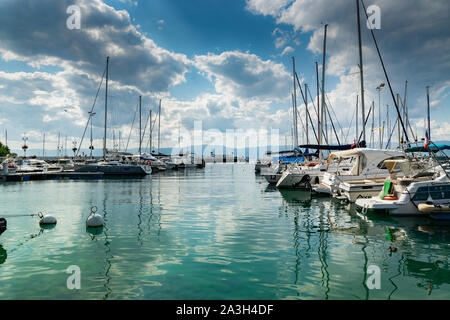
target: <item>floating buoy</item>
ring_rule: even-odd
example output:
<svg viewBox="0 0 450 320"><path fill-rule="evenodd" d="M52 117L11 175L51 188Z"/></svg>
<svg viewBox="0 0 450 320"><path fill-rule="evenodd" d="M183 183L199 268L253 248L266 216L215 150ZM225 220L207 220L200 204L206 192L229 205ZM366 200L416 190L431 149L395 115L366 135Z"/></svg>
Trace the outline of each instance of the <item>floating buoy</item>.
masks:
<svg viewBox="0 0 450 320"><path fill-rule="evenodd" d="M104 220L102 216L96 213L97 209L95 206L91 208L91 213L86 220L86 226L89 228L94 228L103 227L104 223Z"/></svg>
<svg viewBox="0 0 450 320"><path fill-rule="evenodd" d="M0 235L6 231L7 229L7 220L4 218L0 218Z"/></svg>
<svg viewBox="0 0 450 320"><path fill-rule="evenodd" d="M390 246L389 249L390 252L396 252L397 250L397 248L393 247Z"/></svg>
<svg viewBox="0 0 450 320"><path fill-rule="evenodd" d="M38 215L40 219L39 224L42 226L56 225L57 221L58 220L54 217L50 215L43 215L40 211Z"/></svg>

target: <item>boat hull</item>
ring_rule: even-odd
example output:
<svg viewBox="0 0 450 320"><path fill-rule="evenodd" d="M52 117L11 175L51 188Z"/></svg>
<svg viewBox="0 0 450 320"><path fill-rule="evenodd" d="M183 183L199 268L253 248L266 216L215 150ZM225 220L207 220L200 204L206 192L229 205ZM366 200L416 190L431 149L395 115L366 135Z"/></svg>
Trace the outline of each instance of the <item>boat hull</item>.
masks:
<svg viewBox="0 0 450 320"><path fill-rule="evenodd" d="M143 176L151 174L152 170L150 166L128 165L119 165L121 166L113 165L112 166L106 165L101 165L89 164L76 169L75 172L101 172L105 176Z"/></svg>

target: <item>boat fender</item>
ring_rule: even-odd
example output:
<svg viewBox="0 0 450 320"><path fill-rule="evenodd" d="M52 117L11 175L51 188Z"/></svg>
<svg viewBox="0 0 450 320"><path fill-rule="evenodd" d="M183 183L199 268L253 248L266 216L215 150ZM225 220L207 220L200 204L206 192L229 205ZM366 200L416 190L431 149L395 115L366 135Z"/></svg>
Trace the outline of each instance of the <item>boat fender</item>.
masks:
<svg viewBox="0 0 450 320"><path fill-rule="evenodd" d="M50 215L43 215L40 211L38 215L40 219L39 224L42 225L56 225L57 223L57 219L54 217Z"/></svg>
<svg viewBox="0 0 450 320"><path fill-rule="evenodd" d="M97 211L97 207L95 206L91 208L91 212L87 219L86 220L86 226L89 228L94 228L103 227L104 223L104 220L102 216L96 213Z"/></svg>
<svg viewBox="0 0 450 320"><path fill-rule="evenodd" d="M7 222L5 218L0 218L0 235L6 231L7 229Z"/></svg>

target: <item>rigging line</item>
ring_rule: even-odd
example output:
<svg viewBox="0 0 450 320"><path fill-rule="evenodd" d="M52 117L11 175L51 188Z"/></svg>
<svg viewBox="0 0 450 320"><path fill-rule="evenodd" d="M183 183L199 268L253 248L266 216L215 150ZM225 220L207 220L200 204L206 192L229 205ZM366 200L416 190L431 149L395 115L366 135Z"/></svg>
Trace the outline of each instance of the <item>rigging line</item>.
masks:
<svg viewBox="0 0 450 320"><path fill-rule="evenodd" d="M392 87L383 61L379 47L374 34L373 29L370 29L371 34L375 44L380 61L387 81L394 104L396 108L397 114L399 118L399 120L402 126L403 131L405 135L406 141L409 142L408 134L403 121L401 117L400 111L396 101ZM363 6L365 14L367 21L369 21L368 13L367 13L365 5L363 0L360 0Z"/></svg>
<svg viewBox="0 0 450 320"><path fill-rule="evenodd" d="M125 151L126 153L129 145L129 143L130 139L134 124L136 116L138 109L139 104L137 103L135 112L134 117L132 122L132 126L131 126L129 135L126 146Z"/></svg>
<svg viewBox="0 0 450 320"><path fill-rule="evenodd" d="M364 122L364 126L366 126L371 113L373 108L372 109L372 105L369 110L368 114ZM358 139L358 145L361 141L361 137L362 138L363 131L362 130Z"/></svg>
<svg viewBox="0 0 450 320"><path fill-rule="evenodd" d="M341 133L342 136L343 134L343 130L342 126L341 126L337 116L335 112L333 106L332 108L331 102L327 94L326 95L326 99L327 99L329 103L326 105L329 105L333 114L334 115L338 125L339 125ZM331 115L330 118L331 120Z"/></svg>
<svg viewBox="0 0 450 320"><path fill-rule="evenodd" d="M305 104L306 102L306 101L300 84L297 73L295 73L296 79L297 77L297 82L300 88L300 91L304 101ZM315 132L314 125L313 123L310 115L309 112L307 114L309 118L311 125L315 134L316 139L318 142L318 138ZM325 140L326 144L328 144L328 140L324 131L322 127L322 134ZM315 112L318 117L317 112L315 109L315 106L313 101L312 101ZM309 91L309 87L306 88L308 88L308 92L310 93ZM312 97L311 93L310 96Z"/></svg>
<svg viewBox="0 0 450 320"><path fill-rule="evenodd" d="M151 110L151 109L150 107L149 112L147 119L145 123L144 130L142 136L141 138L140 136L141 141L143 141L145 137L147 127L149 122Z"/></svg>
<svg viewBox="0 0 450 320"><path fill-rule="evenodd" d="M152 125L151 126L150 131L150 135L154 134L153 133L153 130L155 126L156 120L158 117L159 111L158 109L158 113L156 115ZM151 155L152 150L150 150L150 137L148 137L148 141L147 142L146 147L145 149L149 148L149 152ZM150 121L151 123L151 118Z"/></svg>
<svg viewBox="0 0 450 320"><path fill-rule="evenodd" d="M306 113L307 117L306 121L308 121L309 118L310 123L314 133L317 142L319 141L314 126L310 113L308 109L308 104L306 103L306 99L299 81L298 75L295 71L295 76L297 80L298 86L299 86L301 95L305 105ZM314 103L313 105L314 109L316 112L317 115L317 111L315 109ZM307 86L308 91L309 91L309 87ZM312 97L311 93L310 96ZM306 95L306 92L305 93Z"/></svg>
<svg viewBox="0 0 450 320"><path fill-rule="evenodd" d="M328 106L328 105L326 102L325 105L326 110L328 113L331 123L332 127L336 137L338 144L339 145L341 145L337 133L335 129L334 123L331 116Z"/></svg>
<svg viewBox="0 0 450 320"><path fill-rule="evenodd" d="M355 111L353 113L352 118L347 131L347 135L346 133L344 140L345 139L346 142L348 137L348 136L350 132L350 128L351 130L353 123L353 119L355 118L356 112L356 108Z"/></svg>
<svg viewBox="0 0 450 320"><path fill-rule="evenodd" d="M415 137L414 133L409 120L409 117L405 117L407 118L406 121L407 123L406 124L409 128L413 137ZM405 109L405 103L401 98L400 96L400 101L403 109L404 107ZM406 97L405 95L405 99L406 101Z"/></svg>
<svg viewBox="0 0 450 320"><path fill-rule="evenodd" d="M98 97L98 95L102 85L106 71L106 67L105 66L104 72L95 97L93 104L91 108L90 113L92 114L93 111ZM78 149L76 155L77 156L80 151L82 143L84 139L85 135L86 132L92 117L91 118L91 114L89 117L83 133Z"/></svg>
<svg viewBox="0 0 450 320"><path fill-rule="evenodd" d="M299 118L300 119L303 130L303 132L306 132L305 127L298 111L299 110L296 110L296 114L297 118ZM292 100L294 104L294 96L292 93ZM295 147L297 147L296 145Z"/></svg>
<svg viewBox="0 0 450 320"><path fill-rule="evenodd" d="M386 145L386 149L387 149L389 145L390 146L392 135L393 137L393 133L394 133L396 128L397 128L398 123L398 119L397 117L397 121L394 122L394 125L390 134L388 141Z"/></svg>

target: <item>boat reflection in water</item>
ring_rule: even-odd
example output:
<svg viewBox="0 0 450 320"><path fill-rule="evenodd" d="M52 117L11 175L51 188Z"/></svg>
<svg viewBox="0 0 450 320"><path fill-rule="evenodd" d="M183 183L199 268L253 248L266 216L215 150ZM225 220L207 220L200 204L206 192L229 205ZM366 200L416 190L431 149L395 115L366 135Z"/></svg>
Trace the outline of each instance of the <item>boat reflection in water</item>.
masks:
<svg viewBox="0 0 450 320"><path fill-rule="evenodd" d="M442 298L442 290L432 291L450 285L450 271L446 252L447 248L437 245L441 243L450 243L450 224L419 217L401 218L369 212L365 215L358 211L354 204L345 204L325 198L311 198L308 192L289 190L279 190L284 200L279 210L280 218L290 218L293 230L291 236L292 248L295 252L296 260L292 270L294 284L288 288L294 291L294 295L290 294L282 298L301 299L305 298L324 299L337 299L341 294L359 299L396 299L413 298L422 299L428 295ZM381 290L371 290L366 283L371 275L368 271L370 266L378 266L381 271ZM406 292L402 285L411 279L416 279L418 291ZM434 248L434 254L430 255L430 248ZM347 237L346 244L341 241ZM347 264L345 270L340 267ZM334 240L340 238L339 244Z"/></svg>

